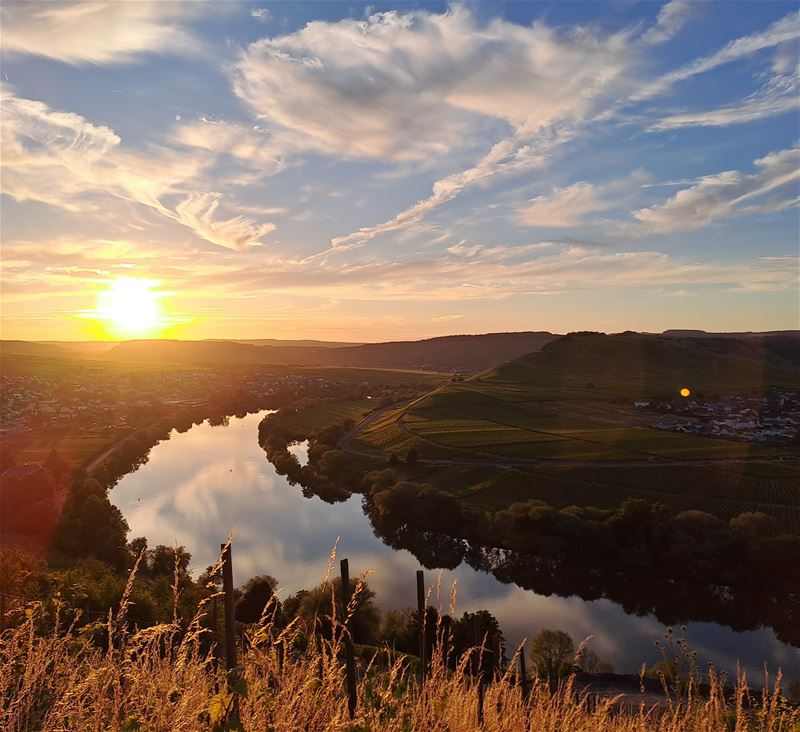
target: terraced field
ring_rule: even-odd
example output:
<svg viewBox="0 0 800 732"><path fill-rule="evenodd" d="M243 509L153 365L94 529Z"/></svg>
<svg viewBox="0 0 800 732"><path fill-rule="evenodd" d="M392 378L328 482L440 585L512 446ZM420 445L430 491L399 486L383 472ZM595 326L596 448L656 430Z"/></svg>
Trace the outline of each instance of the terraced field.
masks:
<svg viewBox="0 0 800 732"><path fill-rule="evenodd" d="M596 368L596 361L584 356L583 366L564 367L563 359L543 364L555 343L540 354L513 362L470 381L448 383L409 405L381 412L351 438L352 448L373 455L405 454L412 446L418 449L427 479L469 503L496 509L535 497L559 508L574 505L617 506L627 498L640 497L665 504L676 510L701 509L727 520L745 511L762 511L778 518L794 531L800 532L800 446L741 442L654 429L654 416L633 408L633 399L667 389L683 384L686 372L693 371L696 379L689 383L757 393L768 385L800 383L800 371L787 367L767 367L749 360L717 354L709 359L687 347L677 356L670 350L660 363L653 353L643 363L656 374L642 374L642 359L630 366L618 357L615 367Z"/></svg>

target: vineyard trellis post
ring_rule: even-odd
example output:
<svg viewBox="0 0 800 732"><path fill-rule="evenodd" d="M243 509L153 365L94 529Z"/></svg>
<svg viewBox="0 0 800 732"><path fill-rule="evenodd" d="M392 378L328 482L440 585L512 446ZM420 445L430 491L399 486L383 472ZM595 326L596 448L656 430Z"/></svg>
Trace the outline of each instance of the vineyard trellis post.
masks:
<svg viewBox="0 0 800 732"><path fill-rule="evenodd" d="M342 622L344 627L343 636L345 649L346 669L346 678L348 697L348 710L351 720L355 714L356 704L356 681L354 651L353 642L350 631L351 625L348 615L348 608L351 598L348 558L340 561L341 582Z"/></svg>
<svg viewBox="0 0 800 732"><path fill-rule="evenodd" d="M420 679L423 683L426 675L426 640L425 635L426 627L426 610L424 580L424 574L422 570L417 570L416 576L417 599L419 634Z"/></svg>
<svg viewBox="0 0 800 732"><path fill-rule="evenodd" d="M518 664L519 662L519 668L520 682L523 699L527 700L529 693L525 655L525 642L524 640L520 647Z"/></svg>
<svg viewBox="0 0 800 732"><path fill-rule="evenodd" d="M225 660L230 684L235 683L231 672L237 667L236 637L234 603L234 596L231 543L221 545L223 563L222 570L223 581L224 603L225 649Z"/></svg>

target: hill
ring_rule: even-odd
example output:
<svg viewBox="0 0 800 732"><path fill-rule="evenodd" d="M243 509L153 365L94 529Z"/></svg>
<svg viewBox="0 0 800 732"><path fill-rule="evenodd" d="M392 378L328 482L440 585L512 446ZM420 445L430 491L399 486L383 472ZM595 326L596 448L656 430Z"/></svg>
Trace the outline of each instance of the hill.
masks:
<svg viewBox="0 0 800 732"><path fill-rule="evenodd" d="M337 341L303 340L256 339L230 339L235 342L240 343L262 346L293 347L324 348L339 348L363 345L363 342L341 342ZM219 341L225 339L209 339Z"/></svg>
<svg viewBox="0 0 800 732"><path fill-rule="evenodd" d="M6 356L29 356L59 358L71 358L80 357L77 352L59 345L16 340L2 340L0 343L0 353Z"/></svg>
<svg viewBox="0 0 800 732"><path fill-rule="evenodd" d="M682 338L625 333L614 335L591 333L575 333L563 337L545 346L540 353L528 355L497 368L490 378L553 388L575 389L585 393L587 384L591 383L598 392L633 398L649 398L675 395L681 387L688 387L694 392L720 393L760 391L772 386L796 387L800 381L800 335L760 336L756 338Z"/></svg>
<svg viewBox="0 0 800 732"><path fill-rule="evenodd" d="M557 337L552 334L543 332L525 332L450 336L417 341L380 343L339 347L326 343L318 345L306 341L301 345L257 345L253 342L212 341L139 340L119 343L106 353L104 357L117 361L258 363L282 365L337 366L442 371L473 373L485 370L517 356L539 350L546 343Z"/></svg>
<svg viewBox="0 0 800 732"><path fill-rule="evenodd" d="M337 365L432 370L471 373L485 370L517 356L538 351L545 345L558 337L548 332L523 332L519 333L499 333L480 335L457 335L440 337L417 341L370 344L342 349L334 349L324 355L333 364Z"/></svg>
<svg viewBox="0 0 800 732"><path fill-rule="evenodd" d="M465 382L450 382L411 404L391 409L369 420L350 441L363 454L405 455L413 447L429 472L425 479L470 504L494 510L535 498L557 507L588 505L613 508L628 498L643 498L670 506L674 510L702 509L726 520L744 511L763 511L800 534L800 452L796 438L800 417L797 395L800 370L767 348L768 357L755 357L739 339L721 339L710 346L703 340L626 333L617 335L573 334L552 341L538 353L521 356ZM762 397L778 387L795 394L792 404L778 413L767 407ZM763 441L774 424L787 425L779 440ZM745 425L732 435L725 423ZM683 386L691 390L692 399L680 396Z"/></svg>

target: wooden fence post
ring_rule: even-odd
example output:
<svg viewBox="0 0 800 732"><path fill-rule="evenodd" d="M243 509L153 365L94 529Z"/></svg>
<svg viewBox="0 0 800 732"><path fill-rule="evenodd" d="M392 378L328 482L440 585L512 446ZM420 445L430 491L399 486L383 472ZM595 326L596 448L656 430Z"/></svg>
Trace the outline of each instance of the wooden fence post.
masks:
<svg viewBox="0 0 800 732"><path fill-rule="evenodd" d="M526 666L525 653L525 642L523 641L520 650L518 662L519 662L519 668L520 682L523 700L527 700L529 693L529 689Z"/></svg>
<svg viewBox="0 0 800 732"><path fill-rule="evenodd" d="M417 570L416 575L417 598L419 633L420 678L422 684L424 682L427 670L426 649L426 610L424 580L424 574L422 570Z"/></svg>
<svg viewBox="0 0 800 732"><path fill-rule="evenodd" d="M234 684L231 673L237 665L236 636L234 606L234 593L231 548L230 544L221 544L221 550L223 554L223 573L225 640L225 653L226 669L229 675L229 683Z"/></svg>
<svg viewBox="0 0 800 732"><path fill-rule="evenodd" d="M351 598L348 558L340 561L341 583L341 597L343 612L344 638L346 662L346 677L348 697L348 708L350 719L354 717L357 699L356 692L356 685L355 664L353 642L350 632L350 624L348 616L348 608Z"/></svg>

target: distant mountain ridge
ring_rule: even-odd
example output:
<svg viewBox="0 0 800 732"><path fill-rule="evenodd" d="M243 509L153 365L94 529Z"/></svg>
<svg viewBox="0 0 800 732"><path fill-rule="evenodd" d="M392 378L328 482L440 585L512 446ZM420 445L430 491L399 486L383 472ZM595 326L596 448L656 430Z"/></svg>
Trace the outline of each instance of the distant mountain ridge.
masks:
<svg viewBox="0 0 800 732"><path fill-rule="evenodd" d="M330 345L275 346L231 341L189 341L155 340L126 341L116 345L105 354L105 358L120 361L260 363L281 365L340 366L464 372L471 373L481 371L523 354L535 352L558 336L547 332L523 332L446 336L417 341L403 341L338 347Z"/></svg>
<svg viewBox="0 0 800 732"><path fill-rule="evenodd" d="M318 366L339 366L444 371L472 374L496 367L505 362L539 352L546 345L559 339L586 338L587 333L563 337L544 331L453 335L413 341L396 341L380 343L350 343L308 340L247 339L181 341L165 339L139 340L116 342L37 342L14 340L0 341L0 351L6 355L33 357L108 359L120 362L140 362L233 363ZM639 334L632 332L614 335L594 334L613 340L606 342L621 345L625 335L642 336L666 342L685 342L706 352L762 360L781 365L800 366L800 331L713 333L700 330L672 329L659 334Z"/></svg>

